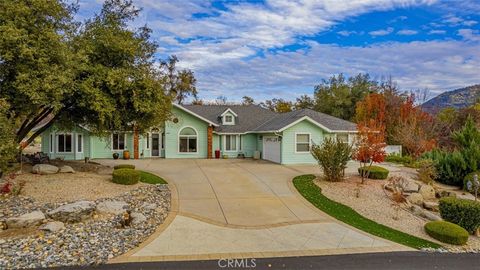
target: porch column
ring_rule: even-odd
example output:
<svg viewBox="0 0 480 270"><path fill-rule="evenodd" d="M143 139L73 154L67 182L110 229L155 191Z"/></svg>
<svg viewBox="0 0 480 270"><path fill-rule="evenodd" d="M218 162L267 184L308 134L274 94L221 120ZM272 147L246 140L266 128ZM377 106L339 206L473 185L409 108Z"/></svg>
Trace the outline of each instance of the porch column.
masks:
<svg viewBox="0 0 480 270"><path fill-rule="evenodd" d="M213 126L209 125L207 129L207 157L208 159L212 159L213 157L212 153L213 143Z"/></svg>
<svg viewBox="0 0 480 270"><path fill-rule="evenodd" d="M134 148L134 159L139 159L139 133L137 128L134 128L133 146Z"/></svg>

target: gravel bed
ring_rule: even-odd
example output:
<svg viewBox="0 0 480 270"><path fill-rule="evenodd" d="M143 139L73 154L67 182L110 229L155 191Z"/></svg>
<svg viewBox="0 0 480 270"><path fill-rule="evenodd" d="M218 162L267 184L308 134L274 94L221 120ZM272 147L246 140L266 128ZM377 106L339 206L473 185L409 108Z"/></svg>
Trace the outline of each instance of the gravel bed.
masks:
<svg viewBox="0 0 480 270"><path fill-rule="evenodd" d="M92 265L105 263L110 259L136 247L155 231L158 226L164 221L170 209L170 192L166 184L142 186L113 198L105 198L94 200L98 203L107 200L116 200L128 202L130 211L143 214L147 221L124 227L120 225L121 215L102 215L94 214L92 218L82 222L70 224L65 224L65 229L57 232L45 232L37 230L34 234L26 235L21 235L0 240L0 269L33 268L78 265ZM32 198L20 197L6 197L0 198L0 210L3 215L1 219L15 216L35 210L40 210L44 213L66 203L36 203Z"/></svg>
<svg viewBox="0 0 480 270"><path fill-rule="evenodd" d="M439 242L428 235L423 228L428 221L414 215L402 204L400 210L394 202L387 197L382 189L387 180L371 180L367 179L365 184L362 185L360 177L354 176L350 176L341 182L331 182L315 180L315 183L322 189L322 193L327 197L333 200L349 206L362 215L379 223L398 230L430 241L439 243L445 247L444 249L435 250L431 249L425 251L452 252L471 252L480 253L480 238L475 236L470 236L467 245L463 246L455 246Z"/></svg>

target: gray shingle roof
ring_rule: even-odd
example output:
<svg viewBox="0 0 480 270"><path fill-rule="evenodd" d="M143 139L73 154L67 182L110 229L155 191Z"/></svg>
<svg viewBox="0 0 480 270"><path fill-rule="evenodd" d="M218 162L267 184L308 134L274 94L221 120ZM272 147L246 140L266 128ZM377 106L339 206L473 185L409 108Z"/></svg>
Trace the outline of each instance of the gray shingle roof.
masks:
<svg viewBox="0 0 480 270"><path fill-rule="evenodd" d="M257 132L268 131L276 131L306 116L321 125L333 131L356 131L356 124L322 113L307 109L303 109L285 113L276 113L256 105L181 105L186 109L210 121L219 125L214 130L219 133L241 133L259 131ZM220 115L228 109L229 108L238 115L235 120L235 125L222 125L221 119Z"/></svg>

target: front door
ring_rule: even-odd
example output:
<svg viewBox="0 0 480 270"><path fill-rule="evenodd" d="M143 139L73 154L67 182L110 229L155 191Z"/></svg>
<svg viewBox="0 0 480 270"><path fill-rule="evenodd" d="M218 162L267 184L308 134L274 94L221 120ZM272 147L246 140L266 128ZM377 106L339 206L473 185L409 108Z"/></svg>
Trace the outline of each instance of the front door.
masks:
<svg viewBox="0 0 480 270"><path fill-rule="evenodd" d="M156 157L160 156L160 146L161 142L160 139L160 135L157 133L153 133L152 136L152 151L151 155Z"/></svg>

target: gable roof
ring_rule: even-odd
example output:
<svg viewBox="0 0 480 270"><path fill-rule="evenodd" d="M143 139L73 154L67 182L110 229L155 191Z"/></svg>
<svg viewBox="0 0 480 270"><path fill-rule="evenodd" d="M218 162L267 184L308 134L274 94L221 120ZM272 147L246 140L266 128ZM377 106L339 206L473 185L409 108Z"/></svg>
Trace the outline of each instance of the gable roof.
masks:
<svg viewBox="0 0 480 270"><path fill-rule="evenodd" d="M356 132L356 124L348 121L309 109L303 109L285 113L276 113L257 105L177 105L187 111L216 126L215 133L238 133L261 132L268 132L281 131L301 121L306 120L320 127L328 132ZM229 109L237 114L235 125L222 125L221 118L222 114Z"/></svg>

